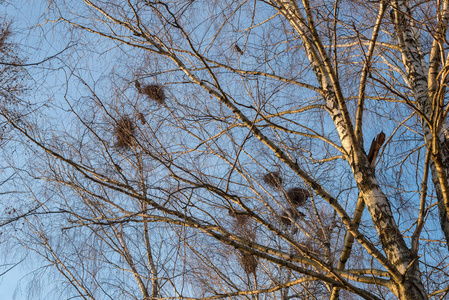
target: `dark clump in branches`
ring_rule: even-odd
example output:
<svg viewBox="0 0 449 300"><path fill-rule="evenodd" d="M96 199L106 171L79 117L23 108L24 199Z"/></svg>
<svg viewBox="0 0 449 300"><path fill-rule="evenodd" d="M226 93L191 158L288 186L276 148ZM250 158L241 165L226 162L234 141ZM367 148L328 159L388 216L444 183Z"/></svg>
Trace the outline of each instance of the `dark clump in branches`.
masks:
<svg viewBox="0 0 449 300"><path fill-rule="evenodd" d="M309 191L305 189L297 187L295 187L290 189L287 193L287 198L291 204L293 206L298 207L304 205L306 201L311 195Z"/></svg>
<svg viewBox="0 0 449 300"><path fill-rule="evenodd" d="M25 91L25 87L23 85L24 80L27 76L25 71L21 66L23 62L19 57L17 53L19 50L15 44L9 42L12 35L10 27L5 21L2 25L0 21L0 74L3 74L0 78L0 95L1 111L14 115L15 119L19 117L19 113L16 111L17 105L21 100L17 97Z"/></svg>
<svg viewBox="0 0 449 300"><path fill-rule="evenodd" d="M139 112L137 116L140 121L142 125L145 125L146 124L146 120L144 114L140 112Z"/></svg>
<svg viewBox="0 0 449 300"><path fill-rule="evenodd" d="M166 97L162 86L157 84L144 85L142 86L136 79L135 84L135 85L139 93L145 95L149 98L161 105L165 104L165 101Z"/></svg>
<svg viewBox="0 0 449 300"><path fill-rule="evenodd" d="M243 55L244 53L240 47L236 44L235 43L234 48L240 55Z"/></svg>
<svg viewBox="0 0 449 300"><path fill-rule="evenodd" d="M135 132L135 126L133 121L127 116L123 116L118 120L115 128L116 140L116 147L121 148L129 148L132 146L134 138Z"/></svg>
<svg viewBox="0 0 449 300"><path fill-rule="evenodd" d="M296 209L290 208L284 211L280 218L281 222L287 226L288 226L292 225L293 221L296 221L300 216L303 217L306 215L301 212L297 211Z"/></svg>
<svg viewBox="0 0 449 300"><path fill-rule="evenodd" d="M268 185L275 188L279 188L282 186L283 180L283 179L279 172L271 172L266 174L265 174L263 178L263 181Z"/></svg>
<svg viewBox="0 0 449 300"><path fill-rule="evenodd" d="M0 29L0 51L3 52L8 48L8 44L7 44L6 40L10 37L11 33L9 29L10 28L6 26L2 26Z"/></svg>
<svg viewBox="0 0 449 300"><path fill-rule="evenodd" d="M246 212L236 211L229 209L228 214L235 219L236 225L241 228L242 227L246 226L249 220L248 216L244 213Z"/></svg>
<svg viewBox="0 0 449 300"><path fill-rule="evenodd" d="M240 252L240 259L241 265L244 270L247 274L255 273L258 265L258 261L256 257L254 255L241 251Z"/></svg>

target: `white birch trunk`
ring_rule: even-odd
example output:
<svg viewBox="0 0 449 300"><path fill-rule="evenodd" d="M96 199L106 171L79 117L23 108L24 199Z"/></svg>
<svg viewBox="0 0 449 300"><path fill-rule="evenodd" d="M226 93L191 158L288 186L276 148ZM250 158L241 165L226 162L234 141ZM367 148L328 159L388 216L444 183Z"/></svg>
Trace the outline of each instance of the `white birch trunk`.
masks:
<svg viewBox="0 0 449 300"><path fill-rule="evenodd" d="M279 12L283 14L302 38L309 59L313 66L314 71L324 93L327 107L339 135L342 147L346 151L345 155L377 231L384 251L390 263L396 267L399 274L392 274L393 283L391 290L401 299L428 299L420 277L419 268L411 251L407 246L392 214L390 203L381 190L367 157L360 143L356 140L353 126L349 117L338 81L335 77L331 63L321 44L319 37L315 31L311 15L303 17L294 1L280 1L274 1L278 8ZM306 14L309 10L307 1L303 1Z"/></svg>
<svg viewBox="0 0 449 300"><path fill-rule="evenodd" d="M446 117L440 110L444 107L438 103L434 103L434 99L437 94L439 82L438 75L441 69L441 53L440 42L449 22L449 6L447 1L444 1L438 26L430 56L430 61L428 71L423 63L424 60L421 54L421 43L412 29L411 18L411 12L405 1L394 1L394 7L396 8L395 19L395 24L398 38L403 60L406 70L410 87L418 103L420 109L428 119L430 124L424 120L422 122L423 132L428 148L432 149L432 160L430 166L433 181L437 195L441 227L445 236L446 242L449 242L449 188L447 170L445 166L449 166L449 151L445 151L440 147L445 140L440 140L440 136L439 132Z"/></svg>

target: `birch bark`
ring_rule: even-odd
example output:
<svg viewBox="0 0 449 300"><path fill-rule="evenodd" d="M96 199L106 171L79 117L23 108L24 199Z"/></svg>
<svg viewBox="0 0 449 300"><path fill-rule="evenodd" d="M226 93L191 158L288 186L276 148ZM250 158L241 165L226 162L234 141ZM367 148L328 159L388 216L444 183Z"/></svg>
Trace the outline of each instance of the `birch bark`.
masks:
<svg viewBox="0 0 449 300"><path fill-rule="evenodd" d="M410 87L419 106L419 109L423 116L422 125L425 141L432 154L430 166L432 178L437 195L441 227L447 242L449 241L449 189L447 171L445 165L449 158L449 152L441 149L444 140L439 139L444 136L440 134L444 121L447 116L447 112L445 112L443 100L440 96L446 81L446 76L440 76L440 72L447 64L447 60L444 64L444 52L442 48L444 37L449 21L449 8L448 1L443 1L440 15L438 17L438 26L432 45L429 62L429 66L427 69L422 52L422 48L418 33L414 30L412 13L406 1L393 1L394 19L398 40Z"/></svg>
<svg viewBox="0 0 449 300"><path fill-rule="evenodd" d="M362 143L357 140L354 128L350 118L339 82L335 75L335 71L316 31L308 0L304 0L301 11L296 1L271 1L281 14L286 18L301 37L316 77L324 93L327 107L339 135L346 159L353 172L356 182L370 214L379 237L384 251L390 263L397 268L397 273L392 274L393 283L391 290L401 299L423 299L427 298L418 267L415 263L416 259L406 244L394 218L389 201L380 188L372 167L369 162L367 156L363 150ZM427 95L424 90L419 93ZM416 58L421 62L421 56ZM305 10L305 17L301 14Z"/></svg>

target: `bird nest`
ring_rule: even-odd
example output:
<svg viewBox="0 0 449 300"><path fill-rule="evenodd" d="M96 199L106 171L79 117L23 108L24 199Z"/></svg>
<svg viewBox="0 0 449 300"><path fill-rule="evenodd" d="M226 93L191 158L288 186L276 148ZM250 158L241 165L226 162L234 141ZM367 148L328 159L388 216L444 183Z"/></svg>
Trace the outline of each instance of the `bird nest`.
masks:
<svg viewBox="0 0 449 300"><path fill-rule="evenodd" d="M254 255L244 252L240 251L240 262L242 267L247 274L255 273L258 265L258 261L256 257Z"/></svg>
<svg viewBox="0 0 449 300"><path fill-rule="evenodd" d="M311 193L307 190L302 188L296 187L294 187L288 191L286 196L289 201L293 206L298 207L304 205L306 201L311 195Z"/></svg>
<svg viewBox="0 0 449 300"><path fill-rule="evenodd" d="M275 188L279 188L282 186L283 180L283 179L279 172L271 172L266 174L265 174L263 178L263 181L268 185Z"/></svg>
<svg viewBox="0 0 449 300"><path fill-rule="evenodd" d="M165 104L165 101L166 97L162 86L157 84L143 85L143 86L137 81L135 81L135 85L139 93L145 95L156 102L161 105Z"/></svg>
<svg viewBox="0 0 449 300"><path fill-rule="evenodd" d="M134 121L133 123L132 119L127 116L123 116L118 120L116 125L115 128L116 141L115 146L119 148L130 148L134 142L135 128Z"/></svg>

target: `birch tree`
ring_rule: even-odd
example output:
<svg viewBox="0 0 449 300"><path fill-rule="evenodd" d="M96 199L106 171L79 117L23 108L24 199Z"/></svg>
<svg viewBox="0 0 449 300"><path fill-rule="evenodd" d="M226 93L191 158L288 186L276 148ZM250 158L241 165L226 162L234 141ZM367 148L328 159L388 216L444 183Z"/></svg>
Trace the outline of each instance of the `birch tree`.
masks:
<svg viewBox="0 0 449 300"><path fill-rule="evenodd" d="M133 299L238 299L340 299L426 299L432 296L443 298L448 293L446 260L449 231L448 139L445 125L448 109L446 82L448 74L446 28L449 20L448 1L298 1L294 0L214 1L55 1L51 1L41 26L49 26L64 39L77 41L77 45L60 67L67 73L63 92L51 112L42 107L39 121L16 122L7 112L3 114L34 150L31 177L45 180L40 193L34 193L32 199L48 198L45 214L30 217L21 243L47 260L67 279L68 293L92 299L121 297ZM41 126L45 116L49 125Z"/></svg>

